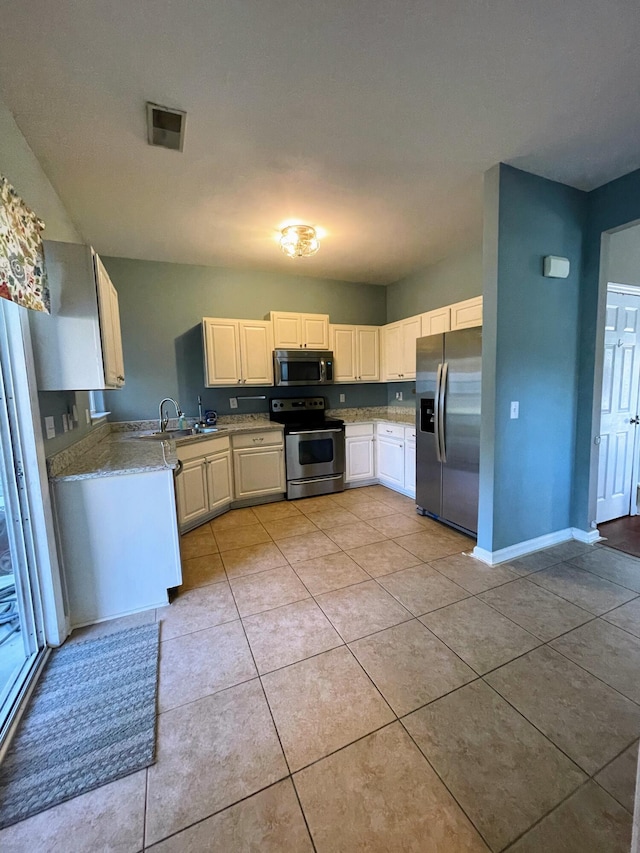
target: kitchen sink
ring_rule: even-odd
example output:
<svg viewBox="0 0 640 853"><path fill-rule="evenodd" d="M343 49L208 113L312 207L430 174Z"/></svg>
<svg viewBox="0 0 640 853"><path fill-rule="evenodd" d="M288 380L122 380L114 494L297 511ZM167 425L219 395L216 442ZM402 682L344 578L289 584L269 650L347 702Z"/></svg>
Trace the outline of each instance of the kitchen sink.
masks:
<svg viewBox="0 0 640 853"><path fill-rule="evenodd" d="M192 437L211 434L219 431L219 427L208 427L204 428L169 429L135 436L137 438L148 440L163 440L176 439L188 437Z"/></svg>

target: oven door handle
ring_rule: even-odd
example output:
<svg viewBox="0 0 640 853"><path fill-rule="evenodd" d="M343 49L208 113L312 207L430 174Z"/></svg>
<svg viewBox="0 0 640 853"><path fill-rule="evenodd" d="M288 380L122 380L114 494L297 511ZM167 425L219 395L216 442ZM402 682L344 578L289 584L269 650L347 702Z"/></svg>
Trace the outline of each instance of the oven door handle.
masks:
<svg viewBox="0 0 640 853"><path fill-rule="evenodd" d="M343 428L336 428L324 429L319 429L307 430L293 431L287 432L286 435L314 435L330 433L339 433L343 432Z"/></svg>
<svg viewBox="0 0 640 853"><path fill-rule="evenodd" d="M338 480L343 478L344 474L336 474L330 476L322 477L318 477L310 479L300 479L288 480L289 484L298 485L302 485L306 484L310 482L317 483L322 482L326 482Z"/></svg>

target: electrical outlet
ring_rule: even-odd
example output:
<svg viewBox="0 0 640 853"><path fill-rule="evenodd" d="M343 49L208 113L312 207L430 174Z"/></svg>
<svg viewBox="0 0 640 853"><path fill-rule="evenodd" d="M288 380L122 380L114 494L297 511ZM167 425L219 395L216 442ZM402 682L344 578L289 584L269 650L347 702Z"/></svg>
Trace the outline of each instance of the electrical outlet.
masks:
<svg viewBox="0 0 640 853"><path fill-rule="evenodd" d="M403 401L403 392L401 391L397 392L396 391L395 398L398 401Z"/></svg>
<svg viewBox="0 0 640 853"><path fill-rule="evenodd" d="M68 432L69 428L68 421L68 417L67 413L63 413L62 416L62 421L63 431L64 433Z"/></svg>
<svg viewBox="0 0 640 853"><path fill-rule="evenodd" d="M89 425L91 424L91 420L90 411L89 409L85 409L85 412L86 424Z"/></svg>
<svg viewBox="0 0 640 853"><path fill-rule="evenodd" d="M231 409L237 409L238 407L238 402L237 397L233 397L229 398L229 404Z"/></svg>
<svg viewBox="0 0 640 853"><path fill-rule="evenodd" d="M52 439L56 436L54 418L53 416L49 416L44 419L46 434L46 439Z"/></svg>
<svg viewBox="0 0 640 853"><path fill-rule="evenodd" d="M346 395L343 393L342 392L339 396L339 400L342 404L343 403L346 401Z"/></svg>
<svg viewBox="0 0 640 853"><path fill-rule="evenodd" d="M72 409L73 422L78 423L78 412L77 405L73 404Z"/></svg>
<svg viewBox="0 0 640 853"><path fill-rule="evenodd" d="M519 419L519 401L512 401L510 407L510 419Z"/></svg>

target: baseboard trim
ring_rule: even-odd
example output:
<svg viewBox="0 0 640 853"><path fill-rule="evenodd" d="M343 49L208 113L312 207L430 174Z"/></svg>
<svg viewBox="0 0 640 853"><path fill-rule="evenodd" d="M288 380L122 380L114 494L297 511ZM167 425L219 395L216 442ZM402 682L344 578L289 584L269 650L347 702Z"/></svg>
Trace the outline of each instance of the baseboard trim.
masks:
<svg viewBox="0 0 640 853"><path fill-rule="evenodd" d="M477 546L472 551L472 556L489 565L494 565L513 560L542 549L574 539L586 543L594 543L601 538L597 530L591 531L586 531L576 528L568 528L525 541L491 552Z"/></svg>
<svg viewBox="0 0 640 853"><path fill-rule="evenodd" d="M605 537L601 537L597 529L587 531L576 528L572 528L572 538L576 540L588 544L593 544L599 541L603 541Z"/></svg>

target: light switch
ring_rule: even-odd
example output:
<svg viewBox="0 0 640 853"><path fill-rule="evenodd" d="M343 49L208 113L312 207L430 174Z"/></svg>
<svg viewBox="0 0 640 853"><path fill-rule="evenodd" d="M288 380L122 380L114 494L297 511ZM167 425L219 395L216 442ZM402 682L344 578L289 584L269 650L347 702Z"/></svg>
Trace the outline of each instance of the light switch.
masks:
<svg viewBox="0 0 640 853"><path fill-rule="evenodd" d="M510 408L510 419L519 419L519 401L512 401Z"/></svg>
<svg viewBox="0 0 640 853"><path fill-rule="evenodd" d="M237 409L238 407L238 402L236 397L233 397L229 398L229 404L231 409Z"/></svg>
<svg viewBox="0 0 640 853"><path fill-rule="evenodd" d="M65 433L69 431L68 417L67 413L63 413L62 415L62 419L63 431Z"/></svg>
<svg viewBox="0 0 640 853"><path fill-rule="evenodd" d="M86 423L88 426L91 422L90 410L89 409L85 409L85 413Z"/></svg>
<svg viewBox="0 0 640 853"><path fill-rule="evenodd" d="M73 421L78 424L78 412L77 405L73 403L72 409Z"/></svg>
<svg viewBox="0 0 640 853"><path fill-rule="evenodd" d="M51 439L55 437L56 434L55 429L54 416L49 416L44 419L46 434L47 439Z"/></svg>

